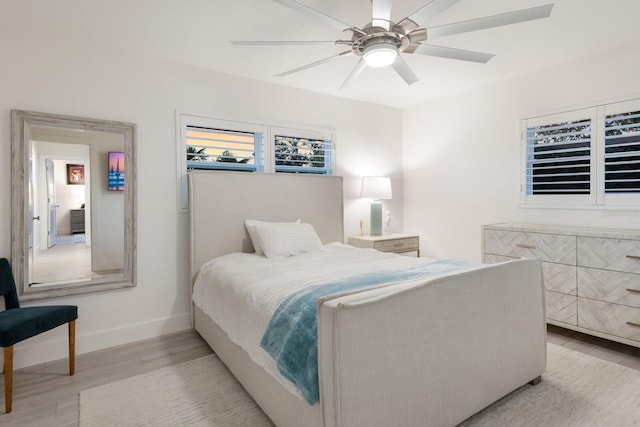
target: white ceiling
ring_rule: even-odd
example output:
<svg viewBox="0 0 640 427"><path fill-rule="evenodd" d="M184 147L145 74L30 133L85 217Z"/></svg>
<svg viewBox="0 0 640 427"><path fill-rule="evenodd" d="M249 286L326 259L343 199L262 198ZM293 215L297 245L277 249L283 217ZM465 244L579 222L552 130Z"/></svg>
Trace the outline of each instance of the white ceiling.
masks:
<svg viewBox="0 0 640 427"><path fill-rule="evenodd" d="M91 46L126 51L188 65L343 97L403 108L442 96L621 46L640 43L637 19L640 14L640 0L557 0L550 18L431 40L433 44L496 54L487 65L418 55L405 55L405 59L421 80L408 87L392 69L366 69L348 89L337 89L358 61L356 56L345 57L286 77L273 77L279 73L347 50L342 46L231 46L229 40L334 40L343 37L341 32L270 0L4 0L0 5L1 23L18 26L30 25L32 31L44 32ZM460 0L457 4L441 13L428 25L433 26L547 4L554 0ZM361 28L370 20L371 0L297 0L302 3ZM394 0L392 20L398 21L423 6L429 0Z"/></svg>

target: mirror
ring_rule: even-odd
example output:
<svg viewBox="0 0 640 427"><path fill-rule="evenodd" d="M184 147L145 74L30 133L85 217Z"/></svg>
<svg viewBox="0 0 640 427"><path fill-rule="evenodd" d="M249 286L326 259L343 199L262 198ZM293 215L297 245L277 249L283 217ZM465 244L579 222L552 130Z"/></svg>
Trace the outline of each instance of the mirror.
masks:
<svg viewBox="0 0 640 427"><path fill-rule="evenodd" d="M12 268L20 300L30 300L135 286L136 242L135 188L136 184L135 142L136 128L134 124L26 111L12 110Z"/></svg>

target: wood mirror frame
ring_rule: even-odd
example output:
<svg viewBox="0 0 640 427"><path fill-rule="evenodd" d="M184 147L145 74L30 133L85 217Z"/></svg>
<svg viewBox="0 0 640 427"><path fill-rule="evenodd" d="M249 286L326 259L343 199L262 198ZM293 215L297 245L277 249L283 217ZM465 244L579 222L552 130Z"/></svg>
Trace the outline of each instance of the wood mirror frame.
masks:
<svg viewBox="0 0 640 427"><path fill-rule="evenodd" d="M108 290L136 286L136 158L135 154L136 124L18 110L11 110L12 144L11 154L12 158L11 233L11 263L19 297L21 301L40 299ZM29 233L28 229L33 213L29 211L30 155L31 130L36 127L46 127L51 128L114 133L122 136L124 144L123 149L126 169L124 195L124 256L122 273L71 281L64 283L40 284L36 287L30 287L28 274L29 262ZM96 150L100 147L91 146L90 150ZM95 173L100 173L98 166ZM107 174L106 168L102 173Z"/></svg>

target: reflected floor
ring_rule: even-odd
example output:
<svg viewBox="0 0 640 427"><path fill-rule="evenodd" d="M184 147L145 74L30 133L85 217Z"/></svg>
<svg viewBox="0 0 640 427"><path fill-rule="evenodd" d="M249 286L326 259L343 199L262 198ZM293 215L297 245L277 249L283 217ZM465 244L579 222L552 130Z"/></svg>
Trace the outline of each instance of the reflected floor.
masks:
<svg viewBox="0 0 640 427"><path fill-rule="evenodd" d="M94 279L108 277L121 274L121 271L117 272L110 271L106 274L93 272L91 269L91 248L85 244L85 239L84 234L83 234L56 237L56 245L46 250L37 251L35 255L35 260L30 260L31 266L31 276L29 279L30 287L36 288L41 284L47 286L58 283L81 282Z"/></svg>

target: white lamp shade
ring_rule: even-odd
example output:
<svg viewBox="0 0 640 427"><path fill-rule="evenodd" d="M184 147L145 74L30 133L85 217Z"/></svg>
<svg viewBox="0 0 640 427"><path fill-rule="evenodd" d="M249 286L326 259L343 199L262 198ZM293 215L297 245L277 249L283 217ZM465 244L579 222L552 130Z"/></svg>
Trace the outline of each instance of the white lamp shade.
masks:
<svg viewBox="0 0 640 427"><path fill-rule="evenodd" d="M391 180L389 177L365 176L362 180L361 198L370 198L379 200L384 199L392 199L392 193Z"/></svg>

